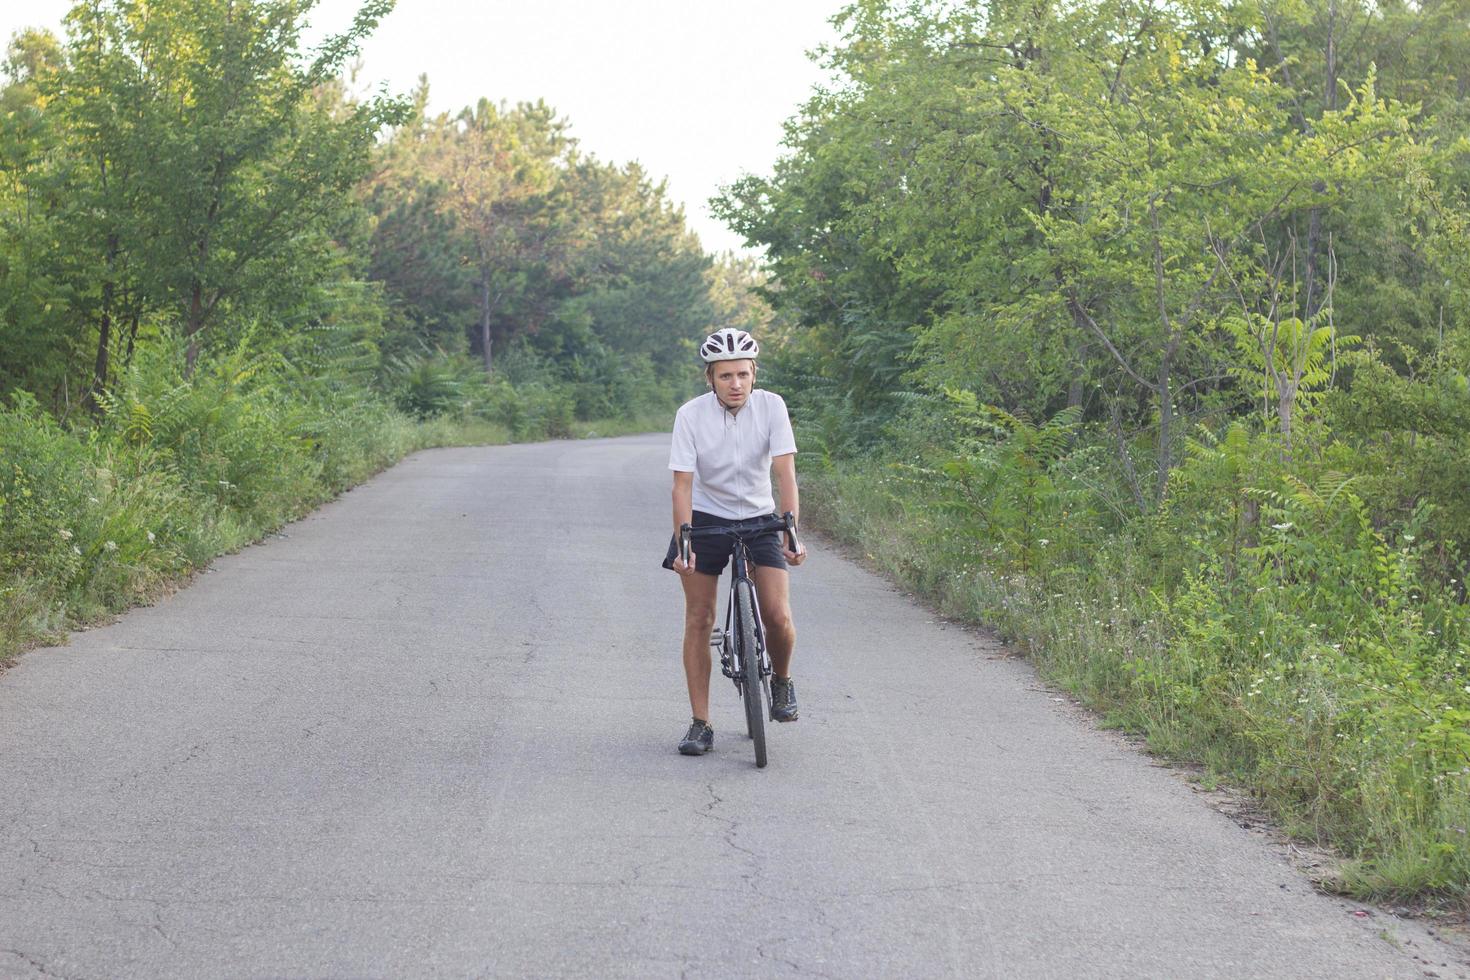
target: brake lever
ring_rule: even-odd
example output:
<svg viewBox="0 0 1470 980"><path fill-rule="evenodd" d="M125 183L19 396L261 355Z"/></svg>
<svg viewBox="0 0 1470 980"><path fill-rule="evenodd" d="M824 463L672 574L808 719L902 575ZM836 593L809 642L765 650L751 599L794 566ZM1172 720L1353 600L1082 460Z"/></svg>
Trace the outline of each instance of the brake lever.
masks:
<svg viewBox="0 0 1470 980"><path fill-rule="evenodd" d="M796 519L793 513L789 511L783 514L783 519L790 549L793 554L799 555L802 553L797 536L796 529Z"/></svg>

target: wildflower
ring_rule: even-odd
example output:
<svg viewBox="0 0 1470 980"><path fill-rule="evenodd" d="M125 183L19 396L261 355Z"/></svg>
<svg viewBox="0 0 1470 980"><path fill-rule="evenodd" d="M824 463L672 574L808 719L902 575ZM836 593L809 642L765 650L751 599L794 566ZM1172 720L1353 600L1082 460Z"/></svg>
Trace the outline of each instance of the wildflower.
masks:
<svg viewBox="0 0 1470 980"><path fill-rule="evenodd" d="M154 532L148 530L147 535L147 539L150 544L154 543L156 539Z"/></svg>
<svg viewBox="0 0 1470 980"><path fill-rule="evenodd" d="M81 555L81 551L79 547L73 544L72 550L75 554L79 556Z"/></svg>
<svg viewBox="0 0 1470 980"><path fill-rule="evenodd" d="M95 504L99 504L100 500L94 496L90 496L88 499L90 503Z"/></svg>
<svg viewBox="0 0 1470 980"><path fill-rule="evenodd" d="M115 551L118 548L115 542L111 540L107 540L104 545L105 550L109 552Z"/></svg>
<svg viewBox="0 0 1470 980"><path fill-rule="evenodd" d="M1273 524L1271 529L1279 531L1286 531L1292 529L1294 525L1291 521L1278 524Z"/></svg>
<svg viewBox="0 0 1470 980"><path fill-rule="evenodd" d="M60 537L64 540L70 540L73 536L72 532L66 529L61 529L59 532Z"/></svg>

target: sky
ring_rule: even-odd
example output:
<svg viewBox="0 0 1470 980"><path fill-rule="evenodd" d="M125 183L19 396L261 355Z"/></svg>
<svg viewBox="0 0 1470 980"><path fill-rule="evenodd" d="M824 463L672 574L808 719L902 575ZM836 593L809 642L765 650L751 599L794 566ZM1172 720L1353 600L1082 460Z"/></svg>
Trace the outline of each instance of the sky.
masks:
<svg viewBox="0 0 1470 980"><path fill-rule="evenodd" d="M683 204L690 225L709 251L739 250L743 242L708 213L706 200L744 173L768 173L781 151L782 126L823 76L806 52L837 39L828 21L845 0L637 0L400 0L363 49L358 87L371 89L384 82L393 94L407 94L421 73L429 75L431 111L456 110L482 97L513 102L543 99L569 120L582 149L610 162L639 161L652 176L667 179L670 198ZM69 0L28 0L0 3L0 37L7 39L22 27L46 27L58 32ZM361 0L322 0L312 14L308 39L347 27Z"/></svg>

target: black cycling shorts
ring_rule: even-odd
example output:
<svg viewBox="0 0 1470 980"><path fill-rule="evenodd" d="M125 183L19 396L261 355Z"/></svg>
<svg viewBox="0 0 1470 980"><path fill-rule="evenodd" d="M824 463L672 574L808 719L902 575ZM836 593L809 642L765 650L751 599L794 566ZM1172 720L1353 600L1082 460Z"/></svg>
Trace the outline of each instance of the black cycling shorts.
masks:
<svg viewBox="0 0 1470 980"><path fill-rule="evenodd" d="M723 572L731 557L736 542L728 535L699 535L697 528L713 526L728 527L744 523L694 510L690 524L696 529L692 541L692 549L695 554L695 570L700 573L718 576ZM784 553L781 531L773 531L748 541L750 557L754 565L784 569L789 568ZM678 536L672 536L662 565L666 569L673 569L673 563L678 553Z"/></svg>

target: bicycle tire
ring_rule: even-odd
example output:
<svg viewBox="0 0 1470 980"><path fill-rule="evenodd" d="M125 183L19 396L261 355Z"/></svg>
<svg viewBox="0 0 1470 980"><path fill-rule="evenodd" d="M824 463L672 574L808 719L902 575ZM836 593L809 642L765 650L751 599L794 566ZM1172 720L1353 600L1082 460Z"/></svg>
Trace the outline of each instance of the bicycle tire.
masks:
<svg viewBox="0 0 1470 980"><path fill-rule="evenodd" d="M741 581L735 584L738 656L743 676L741 690L746 716L748 733L754 744L756 767L761 768L767 765L767 750L765 734L765 715L761 693L762 689L759 653L756 642L754 604L749 582Z"/></svg>

